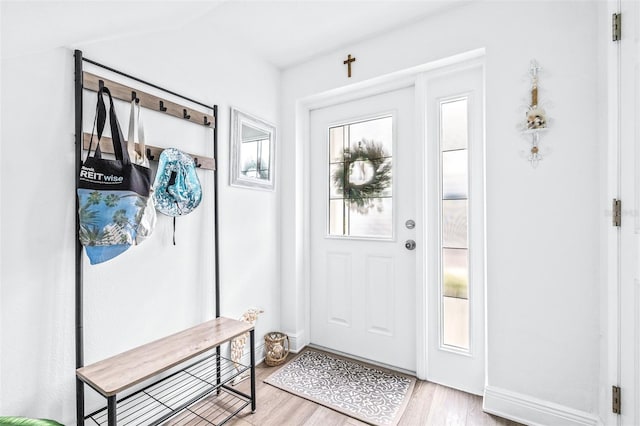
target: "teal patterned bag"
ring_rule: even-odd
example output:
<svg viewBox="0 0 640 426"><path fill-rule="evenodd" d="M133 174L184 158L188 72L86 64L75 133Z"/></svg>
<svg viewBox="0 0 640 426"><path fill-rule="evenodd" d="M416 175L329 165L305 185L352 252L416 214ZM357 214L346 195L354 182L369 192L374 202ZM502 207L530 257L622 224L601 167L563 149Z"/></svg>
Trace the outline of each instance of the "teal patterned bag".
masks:
<svg viewBox="0 0 640 426"><path fill-rule="evenodd" d="M174 148L168 148L163 151L160 156L158 169L154 184L155 189L153 195L156 209L163 214L173 217L186 215L195 209L200 204L202 197L202 191L199 179L196 173L196 168L194 160L187 154Z"/></svg>

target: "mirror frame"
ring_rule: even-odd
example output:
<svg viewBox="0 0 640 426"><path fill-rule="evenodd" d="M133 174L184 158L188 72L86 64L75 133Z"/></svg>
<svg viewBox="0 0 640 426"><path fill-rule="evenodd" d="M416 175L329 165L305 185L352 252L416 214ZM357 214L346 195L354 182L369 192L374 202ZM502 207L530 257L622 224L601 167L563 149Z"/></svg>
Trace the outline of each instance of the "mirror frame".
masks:
<svg viewBox="0 0 640 426"><path fill-rule="evenodd" d="M230 147L230 185L240 187L268 190L272 191L275 187L275 168L276 126L266 121L232 107L231 110ZM249 178L240 174L241 166L242 128L244 124L256 128L269 134L270 143L269 156L269 179L261 179Z"/></svg>

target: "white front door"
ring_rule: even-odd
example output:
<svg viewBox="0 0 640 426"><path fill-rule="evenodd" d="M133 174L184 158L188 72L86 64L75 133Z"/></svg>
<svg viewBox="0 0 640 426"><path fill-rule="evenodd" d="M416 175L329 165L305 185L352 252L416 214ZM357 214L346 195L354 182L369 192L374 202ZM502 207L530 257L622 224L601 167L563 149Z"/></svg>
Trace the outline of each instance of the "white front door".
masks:
<svg viewBox="0 0 640 426"><path fill-rule="evenodd" d="M310 124L310 251L311 282L310 289L310 338L312 344L409 371L416 371L416 264L415 251L408 240L416 240L416 229L406 225L407 220L415 220L416 180L414 170L416 148L414 86L310 111Z"/></svg>

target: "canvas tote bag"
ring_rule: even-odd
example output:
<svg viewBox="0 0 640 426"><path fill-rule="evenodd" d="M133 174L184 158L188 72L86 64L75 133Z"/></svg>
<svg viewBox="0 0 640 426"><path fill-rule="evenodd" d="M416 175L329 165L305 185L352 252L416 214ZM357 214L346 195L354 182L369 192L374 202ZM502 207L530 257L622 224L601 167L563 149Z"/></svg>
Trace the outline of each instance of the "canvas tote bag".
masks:
<svg viewBox="0 0 640 426"><path fill-rule="evenodd" d="M111 94L107 87L101 87L98 92L98 98L94 126L97 131L97 144L92 156L93 130L87 157L81 167L77 192L79 205L80 241L84 247L91 264L98 264L109 260L128 250L135 241L142 210L147 204L150 191L151 173L150 168L132 163L116 115ZM102 157L100 142L107 118L106 108L103 98L104 94L108 95L109 103L108 115L112 137L115 159L107 159Z"/></svg>
<svg viewBox="0 0 640 426"><path fill-rule="evenodd" d="M148 168L150 167L146 152L145 137L145 132L141 112L141 107L137 104L136 100L132 100L131 103L127 144L129 155L134 163ZM156 211L152 196L153 188L151 188L147 203L140 213L140 218L135 241L136 245L140 244L149 237L152 233L156 223ZM135 149L136 141L138 143L139 153Z"/></svg>

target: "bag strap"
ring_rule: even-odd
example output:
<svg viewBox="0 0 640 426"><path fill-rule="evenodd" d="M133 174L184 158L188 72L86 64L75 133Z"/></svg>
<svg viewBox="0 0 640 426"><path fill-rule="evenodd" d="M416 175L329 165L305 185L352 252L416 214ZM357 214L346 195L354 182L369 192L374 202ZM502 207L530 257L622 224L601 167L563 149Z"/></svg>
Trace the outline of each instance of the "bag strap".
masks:
<svg viewBox="0 0 640 426"><path fill-rule="evenodd" d="M94 122L92 128L91 136L87 153L85 160L86 161L90 155L92 150L93 142L93 138L96 128L97 119L98 111L98 105L96 108L96 113L94 118ZM98 144L97 148L99 151L99 140L97 144ZM101 159L101 155L97 157Z"/></svg>
<svg viewBox="0 0 640 426"><path fill-rule="evenodd" d="M130 158L134 158L136 163L148 166L148 160L146 155L145 134L140 105L135 100L131 100L131 104L127 144L127 148ZM136 151L135 146L136 141L138 143L140 152ZM135 131L137 125L137 141ZM137 115L136 112L136 105L137 107Z"/></svg>
<svg viewBox="0 0 640 426"><path fill-rule="evenodd" d="M98 92L98 101L96 105L96 110L93 123L90 141L85 161L91 154L93 146L93 137L96 130L96 125L98 132L98 139L96 151L93 156L99 159L101 158L100 141L104 128L106 112L104 102L100 102L102 87Z"/></svg>
<svg viewBox="0 0 640 426"><path fill-rule="evenodd" d="M114 152L116 159L122 161L123 164L130 164L131 160L118 122L112 97L108 88L104 85L98 92L98 97L96 114L96 118L93 125L97 127L98 142L94 154L95 158L101 159L100 141L106 124L106 109L103 97L103 92L108 95L110 104L109 113L109 120L111 129ZM90 155L92 146L93 134L92 130L92 136L87 157Z"/></svg>

